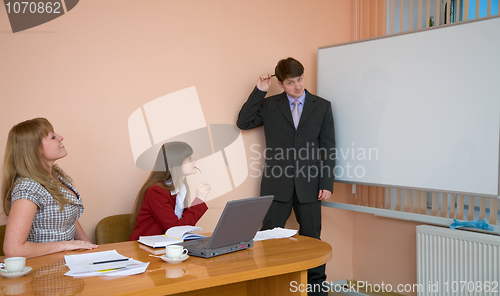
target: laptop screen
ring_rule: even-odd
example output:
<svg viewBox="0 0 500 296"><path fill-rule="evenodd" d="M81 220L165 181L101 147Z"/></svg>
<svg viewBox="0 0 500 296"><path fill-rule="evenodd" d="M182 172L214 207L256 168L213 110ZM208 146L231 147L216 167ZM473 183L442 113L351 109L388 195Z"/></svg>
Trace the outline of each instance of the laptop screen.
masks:
<svg viewBox="0 0 500 296"><path fill-rule="evenodd" d="M241 242L252 240L259 229L261 228L262 222L269 208L274 197L272 196L264 196L232 201L227 202L226 206L220 218L208 245L207 247L210 249L218 248Z"/></svg>

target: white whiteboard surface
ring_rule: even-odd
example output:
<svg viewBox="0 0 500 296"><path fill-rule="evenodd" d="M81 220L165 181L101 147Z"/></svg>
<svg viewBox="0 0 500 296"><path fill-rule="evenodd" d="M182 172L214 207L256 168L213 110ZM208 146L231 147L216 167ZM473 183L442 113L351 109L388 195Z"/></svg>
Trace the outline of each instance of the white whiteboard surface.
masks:
<svg viewBox="0 0 500 296"><path fill-rule="evenodd" d="M337 150L337 180L346 182L470 194L482 196L499 196L500 94L500 17L495 17L465 23L422 30L417 32L322 48L318 49L318 95L332 102Z"/></svg>

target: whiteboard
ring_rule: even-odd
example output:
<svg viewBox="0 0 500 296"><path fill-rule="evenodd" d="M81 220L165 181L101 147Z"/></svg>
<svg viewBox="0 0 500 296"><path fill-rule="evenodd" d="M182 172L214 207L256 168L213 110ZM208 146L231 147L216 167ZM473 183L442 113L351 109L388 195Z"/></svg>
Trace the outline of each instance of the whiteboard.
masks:
<svg viewBox="0 0 500 296"><path fill-rule="evenodd" d="M336 180L340 182L469 194L481 196L499 196L500 94L500 17L493 17L457 24L449 25L363 41L318 48L318 95L331 101L335 123L336 151Z"/></svg>

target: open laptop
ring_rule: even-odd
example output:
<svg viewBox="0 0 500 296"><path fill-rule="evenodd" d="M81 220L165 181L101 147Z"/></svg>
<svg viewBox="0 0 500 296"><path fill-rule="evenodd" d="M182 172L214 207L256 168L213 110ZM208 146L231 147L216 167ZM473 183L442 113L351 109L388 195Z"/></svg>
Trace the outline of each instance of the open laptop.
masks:
<svg viewBox="0 0 500 296"><path fill-rule="evenodd" d="M223 212L211 237L188 241L176 244L184 246L187 250L189 255L208 258L240 250L246 249L253 246L253 239L258 231L274 197L272 195L231 201L227 202Z"/></svg>

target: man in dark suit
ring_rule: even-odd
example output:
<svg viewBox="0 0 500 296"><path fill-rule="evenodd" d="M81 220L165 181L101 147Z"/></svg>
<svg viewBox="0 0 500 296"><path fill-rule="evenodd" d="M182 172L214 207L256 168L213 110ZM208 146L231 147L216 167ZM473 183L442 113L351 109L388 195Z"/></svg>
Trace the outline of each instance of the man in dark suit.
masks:
<svg viewBox="0 0 500 296"><path fill-rule="evenodd" d="M265 134L266 146L265 162L261 186L261 195L274 195L274 200L263 222L262 230L285 226L293 208L297 221L300 225L299 234L319 239L321 232L321 201L328 199L333 191L335 159L335 142L332 110L330 102L312 94L304 88L304 68L300 62L292 58L288 58L279 61L275 69L275 75L284 92L277 95L265 98L271 84L272 74L263 74L258 78L257 84L239 113L237 125L240 129L247 130L263 125ZM321 285L326 278L324 265L308 271L308 283Z"/></svg>

